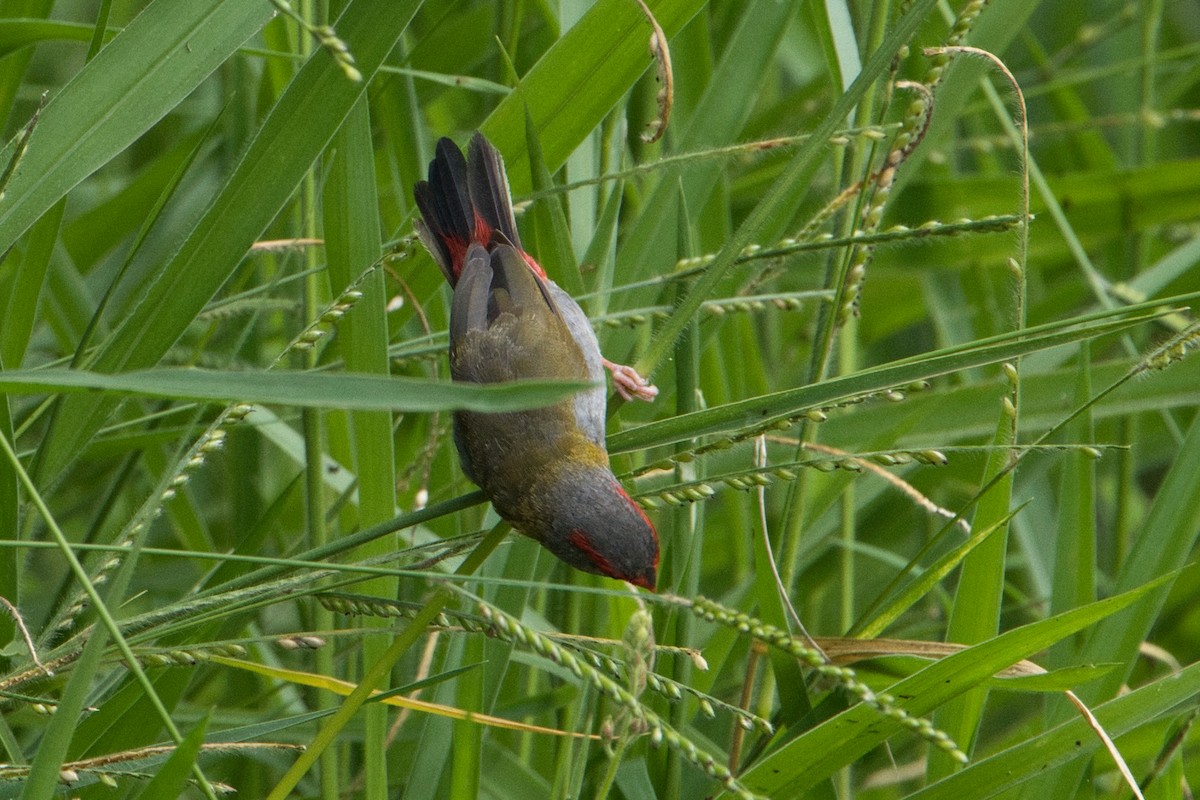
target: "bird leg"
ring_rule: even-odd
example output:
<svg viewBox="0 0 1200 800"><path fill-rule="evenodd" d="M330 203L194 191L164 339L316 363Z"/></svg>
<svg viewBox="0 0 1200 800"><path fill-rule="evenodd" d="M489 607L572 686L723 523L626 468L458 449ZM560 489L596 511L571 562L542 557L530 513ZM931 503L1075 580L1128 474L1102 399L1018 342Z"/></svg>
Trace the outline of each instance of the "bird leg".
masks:
<svg viewBox="0 0 1200 800"><path fill-rule="evenodd" d="M652 402L659 392L658 388L650 383L647 379L641 376L633 367L612 362L602 358L602 365L611 372L615 389L620 396L627 401L636 398L646 402Z"/></svg>

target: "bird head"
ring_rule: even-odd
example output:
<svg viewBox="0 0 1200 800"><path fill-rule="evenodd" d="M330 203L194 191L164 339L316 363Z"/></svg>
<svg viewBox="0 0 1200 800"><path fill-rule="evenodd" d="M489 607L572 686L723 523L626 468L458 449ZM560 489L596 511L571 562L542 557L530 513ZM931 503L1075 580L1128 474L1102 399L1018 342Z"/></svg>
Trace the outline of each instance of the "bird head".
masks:
<svg viewBox="0 0 1200 800"><path fill-rule="evenodd" d="M536 538L559 558L577 569L618 579L653 591L656 585L659 548L656 530L640 507L630 497L605 467L586 470L588 474L563 476L546 487L547 515Z"/></svg>

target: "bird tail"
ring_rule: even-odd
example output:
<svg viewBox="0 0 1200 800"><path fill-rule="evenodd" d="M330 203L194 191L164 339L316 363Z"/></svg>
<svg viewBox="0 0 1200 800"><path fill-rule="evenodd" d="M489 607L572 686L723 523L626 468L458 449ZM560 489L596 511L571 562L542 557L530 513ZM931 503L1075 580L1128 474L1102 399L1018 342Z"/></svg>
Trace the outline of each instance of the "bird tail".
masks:
<svg viewBox="0 0 1200 800"><path fill-rule="evenodd" d="M438 263L449 283L454 286L462 269L466 252L474 234L474 215L468 191L467 165L462 153L449 138L441 138L436 145L435 157L429 166L428 180L418 182L414 188L414 197L422 218L416 222L416 229L423 243Z"/></svg>
<svg viewBox="0 0 1200 800"><path fill-rule="evenodd" d="M474 242L490 248L494 238L511 243L521 252L503 160L499 153L482 134L477 132L469 144L467 158L449 138L439 139L428 173L428 180L418 182L414 189L414 197L422 218L415 223L419 237L438 263L449 283L455 286L463 268L468 247ZM503 237L494 237L498 231Z"/></svg>
<svg viewBox="0 0 1200 800"><path fill-rule="evenodd" d="M498 230L518 251L522 250L512 208L511 195L503 159L498 150L480 133L476 131L468 146L467 170L470 198L479 219L492 230Z"/></svg>

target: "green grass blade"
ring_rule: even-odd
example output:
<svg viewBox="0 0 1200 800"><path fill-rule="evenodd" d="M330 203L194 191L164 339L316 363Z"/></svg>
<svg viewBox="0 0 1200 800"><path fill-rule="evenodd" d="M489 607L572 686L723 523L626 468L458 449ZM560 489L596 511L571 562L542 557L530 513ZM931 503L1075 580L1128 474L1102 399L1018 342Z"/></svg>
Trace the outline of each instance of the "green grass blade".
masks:
<svg viewBox="0 0 1200 800"><path fill-rule="evenodd" d="M544 164L552 171L557 169L587 134L593 130L651 64L646 53L650 30L638 5L623 0L599 0L547 52L493 112L481 129L506 157L507 172L515 193L526 193L531 187L526 141L525 113L530 113L543 150ZM654 4L655 17L669 38L705 6L703 0L664 0Z"/></svg>
<svg viewBox="0 0 1200 800"><path fill-rule="evenodd" d="M59 40L64 41L88 42L92 39L95 26L87 24L27 18L0 20L0 57L6 57L22 49L46 42ZM107 31L106 38L111 39L115 32Z"/></svg>
<svg viewBox="0 0 1200 800"><path fill-rule="evenodd" d="M181 101L244 43L273 13L266 3L228 3L211 0L183 3L158 0L141 13L64 87L42 112L25 154L7 187L4 205L0 206L0 253L6 249L68 191L127 147ZM0 157L5 162L11 153L11 145Z"/></svg>
<svg viewBox="0 0 1200 800"><path fill-rule="evenodd" d="M1140 529L1141 534L1125 561L1117 580L1117 587L1156 586L1164 581L1156 576L1171 575L1186 562L1200 534L1200 481L1195 480L1200 471L1200 419L1196 417ZM1166 598L1167 587L1151 593L1134 607L1103 622L1090 632L1078 658L1084 662L1118 662L1122 665L1100 680L1081 689L1079 695L1085 701L1093 704L1102 699L1115 696L1133 669L1135 654L1155 623ZM1026 790L1026 796L1070 796L1081 779L1083 765L1071 765L1040 780ZM1055 717L1061 720L1069 711L1060 704Z"/></svg>
<svg viewBox="0 0 1200 800"><path fill-rule="evenodd" d="M4 309L0 317L5 322L0 329L0 365L10 368L17 368L22 364L34 326L39 297L42 293L65 208L65 202L58 202L34 226L26 249L13 270L1 273L3 282L0 289Z"/></svg>
<svg viewBox="0 0 1200 800"><path fill-rule="evenodd" d="M964 644L973 644L994 636L999 629L1006 570L1014 477L1009 467L1013 454L1003 448L1013 444L1015 429L1015 407L1002 402L998 416L996 430L991 442L996 449L990 451L979 485L993 484L978 500L972 526L995 531L963 560L946 636L948 641ZM987 689L980 686L949 702L934 715L934 725L945 732L968 754L972 752L987 696ZM944 753L930 754L928 772L931 780L948 774L960 766Z"/></svg>
<svg viewBox="0 0 1200 800"><path fill-rule="evenodd" d="M743 251L792 210L798 190L810 182L819 164L818 157L824 150L827 140L846 119L856 103L887 68L895 55L908 41L934 5L934 0L915 0L889 33L882 45L864 65L862 71L821 122L812 130L810 139L799 148L784 172L720 251L669 318L658 330L651 346L637 364L640 372L647 374L665 357L702 303L711 296L719 281Z"/></svg>
<svg viewBox="0 0 1200 800"><path fill-rule="evenodd" d="M1135 315L1132 319L1076 327L1069 321L1048 326L1040 333L1031 328L1016 334L997 337L989 344L977 343L961 348L949 348L914 359L893 363L805 386L764 395L649 424L615 434L609 441L610 452L617 452L676 442L694 436L726 432L745 426L799 414L802 410L831 405L842 399L884 390L974 367L1008 360L1044 349L1121 331L1148 318Z"/></svg>
<svg viewBox="0 0 1200 800"><path fill-rule="evenodd" d="M897 705L914 715L923 715L955 696L983 682L1001 670L1092 624L1109 617L1145 597L1168 581L1166 577L1146 586L1003 633L987 641L945 658L889 688L888 693L899 699ZM808 787L824 779L902 729L899 722L881 720L877 711L857 704L825 722L801 734L756 763L741 776L743 783L752 789L771 797L798 796Z"/></svg>
<svg viewBox="0 0 1200 800"><path fill-rule="evenodd" d="M150 800L157 798L178 797L183 796L189 775L205 740L208 718L204 717L198 722L173 751L167 760L158 770L153 778L147 783L135 797Z"/></svg>
<svg viewBox="0 0 1200 800"><path fill-rule="evenodd" d="M354 107L333 143L333 161L323 197L324 221L331 296L337 296L380 257L381 243L369 107L364 96ZM390 411L354 411L349 418L354 464L357 480L359 526L365 526L391 518L395 512L395 465ZM373 270L362 286L363 297L341 325L341 350L348 369L387 377L389 370L387 351L388 339L384 277L380 270ZM370 797L386 795L388 716L386 708L370 706L364 710L367 771ZM363 586L360 590L386 598L396 597L398 581L382 578ZM379 657L387 643L380 636L365 640L362 653L364 670ZM394 538L385 536L365 549L364 556L382 555L394 549ZM330 756L323 763L323 769L336 770L337 758ZM370 619L372 627L383 627L387 621ZM326 783L336 783L336 776L324 776Z"/></svg>
<svg viewBox="0 0 1200 800"><path fill-rule="evenodd" d="M39 800L51 796L59 785L61 764L66 760L69 746L88 698L92 676L99 663L108 642L107 633L101 625L89 639L69 678L57 704L56 712L42 737L31 765L31 771L21 793L22 800Z"/></svg>
<svg viewBox="0 0 1200 800"><path fill-rule="evenodd" d="M1015 787L1054 768L1095 754L1101 749L1102 743L1085 719L1076 718L971 765L959 773L907 796L909 800L956 800L967 796L977 800L1008 794ZM1200 664L1191 664L1178 673L1160 679L1092 709L1100 724L1113 739L1161 718L1200 693Z"/></svg>
<svg viewBox="0 0 1200 800"><path fill-rule="evenodd" d="M591 384L539 381L486 385L462 384L421 379L373 375L299 372L226 372L193 368L165 368L112 374L56 369L7 371L0 374L0 389L12 393L42 393L134 395L214 402L258 402L303 407L356 409L366 411L400 410L426 412L454 410L507 411L542 406L567 397Z"/></svg>
<svg viewBox="0 0 1200 800"><path fill-rule="evenodd" d="M276 216L365 89L365 83L352 83L327 53L318 50L302 68L267 117L234 172L174 257L163 267L114 336L104 345L93 366L102 373L150 366L156 362L229 277L256 238ZM354 0L336 24L338 33L350 48L364 77L369 80L396 42L418 5L415 0L398 3L381 0ZM64 403L57 426L40 455L39 468L41 475L56 476L112 410L111 401L71 398ZM111 44L92 64L113 48Z"/></svg>

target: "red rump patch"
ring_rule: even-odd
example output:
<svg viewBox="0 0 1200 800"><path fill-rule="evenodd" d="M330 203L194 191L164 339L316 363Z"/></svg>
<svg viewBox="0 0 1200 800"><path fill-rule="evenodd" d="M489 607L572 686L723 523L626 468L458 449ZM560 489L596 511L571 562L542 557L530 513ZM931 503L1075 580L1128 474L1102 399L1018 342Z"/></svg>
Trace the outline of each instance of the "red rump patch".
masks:
<svg viewBox="0 0 1200 800"><path fill-rule="evenodd" d="M450 256L452 272L456 281L460 277L464 264L465 256L467 249L467 244L456 237L451 237L447 236L442 238L443 243L449 252Z"/></svg>
<svg viewBox="0 0 1200 800"><path fill-rule="evenodd" d="M529 254L522 249L519 252L525 261L535 273L543 279L548 279L548 277L543 269L530 254Z"/></svg>
<svg viewBox="0 0 1200 800"><path fill-rule="evenodd" d="M490 246L493 229L483 217L476 210L474 213L474 227L473 240L487 247Z"/></svg>

